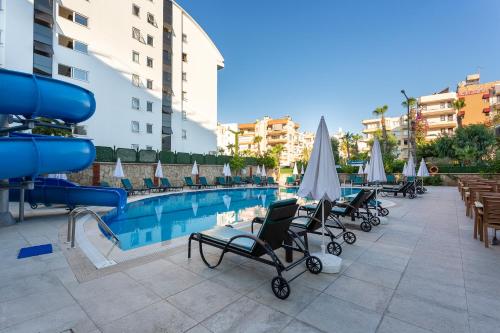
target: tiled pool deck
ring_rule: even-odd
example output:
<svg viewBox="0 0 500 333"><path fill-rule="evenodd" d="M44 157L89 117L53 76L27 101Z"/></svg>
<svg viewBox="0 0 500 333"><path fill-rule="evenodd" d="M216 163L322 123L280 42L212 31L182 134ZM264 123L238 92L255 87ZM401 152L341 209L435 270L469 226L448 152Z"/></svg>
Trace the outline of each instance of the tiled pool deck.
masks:
<svg viewBox="0 0 500 333"><path fill-rule="evenodd" d="M88 265L76 252L66 251L59 235L66 221L63 209L58 216L43 216L43 210L37 212L37 216L15 226L0 228L0 332L94 332L371 332L500 332L500 245L485 249L482 243L472 238L472 221L465 216L464 206L455 188L429 188L429 193L414 200L394 199L397 205L390 209L388 224L379 226L369 233L357 231L358 241L353 246L343 245L344 266L341 274L316 276L306 273L291 283L291 295L285 302L275 298L270 289L270 280L274 273L266 266L229 255L219 269L211 270L205 267L194 250L194 258L188 261L185 247L150 258L121 264L89 274ZM56 248L53 254L19 260L15 258L20 247L52 242ZM313 239L313 246L320 243Z"/></svg>

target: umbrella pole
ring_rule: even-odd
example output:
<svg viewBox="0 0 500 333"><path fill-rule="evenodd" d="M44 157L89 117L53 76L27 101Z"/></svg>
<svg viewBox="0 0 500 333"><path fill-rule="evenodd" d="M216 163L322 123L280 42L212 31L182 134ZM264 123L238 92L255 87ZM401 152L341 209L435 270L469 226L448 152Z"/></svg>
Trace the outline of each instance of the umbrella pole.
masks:
<svg viewBox="0 0 500 333"><path fill-rule="evenodd" d="M324 200L323 198L322 207L322 244L321 246L322 254L326 255L325 237L325 209Z"/></svg>

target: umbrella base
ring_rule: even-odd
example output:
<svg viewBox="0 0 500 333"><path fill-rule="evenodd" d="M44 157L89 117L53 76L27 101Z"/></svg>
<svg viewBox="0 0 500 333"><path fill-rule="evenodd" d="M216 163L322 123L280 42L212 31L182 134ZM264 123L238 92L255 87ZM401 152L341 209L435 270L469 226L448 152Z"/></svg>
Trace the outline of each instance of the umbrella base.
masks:
<svg viewBox="0 0 500 333"><path fill-rule="evenodd" d="M328 254L326 254L322 252L318 252L310 254L314 256L318 257L321 261L323 266L322 273L332 274L340 272L342 264L342 259L334 255Z"/></svg>
<svg viewBox="0 0 500 333"><path fill-rule="evenodd" d="M389 223L388 218L386 217L380 216L378 217L380 220L381 224L385 225Z"/></svg>

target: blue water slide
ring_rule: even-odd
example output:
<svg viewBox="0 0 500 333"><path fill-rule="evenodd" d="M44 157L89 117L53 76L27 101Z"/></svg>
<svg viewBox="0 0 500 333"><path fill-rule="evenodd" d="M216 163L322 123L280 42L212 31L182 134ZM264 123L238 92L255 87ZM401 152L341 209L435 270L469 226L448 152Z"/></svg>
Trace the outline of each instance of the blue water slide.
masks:
<svg viewBox="0 0 500 333"><path fill-rule="evenodd" d="M5 70L0 70L0 114L18 115L28 118L42 117L61 120L67 123L76 123L87 120L94 114L96 106L94 95L89 91L78 86L61 81L29 74ZM7 137L0 137L0 179L27 177L34 179L40 174L79 171L89 167L95 159L95 147L89 139L71 138L14 133ZM94 187L84 187L68 182L63 183L50 181L43 181L38 178L34 190L27 190L25 196L27 201L31 203L56 204L65 204L71 207L79 205L111 206L122 209L126 201L126 193L120 189L114 189ZM10 198L13 202L19 199L19 190L10 190Z"/></svg>

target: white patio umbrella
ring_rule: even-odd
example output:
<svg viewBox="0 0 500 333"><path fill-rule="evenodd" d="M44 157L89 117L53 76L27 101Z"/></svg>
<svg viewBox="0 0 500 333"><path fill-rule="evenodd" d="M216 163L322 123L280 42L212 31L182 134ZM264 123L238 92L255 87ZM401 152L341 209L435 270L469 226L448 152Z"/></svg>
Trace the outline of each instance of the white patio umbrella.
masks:
<svg viewBox="0 0 500 333"><path fill-rule="evenodd" d="M262 177L266 177L267 175L266 170L264 165L262 165L261 172Z"/></svg>
<svg viewBox="0 0 500 333"><path fill-rule="evenodd" d="M226 177L231 177L231 171L229 163L228 162L226 169Z"/></svg>
<svg viewBox="0 0 500 333"><path fill-rule="evenodd" d="M428 177L429 175L429 173L425 163L424 158L422 158L417 174L417 176L422 177Z"/></svg>
<svg viewBox="0 0 500 333"><path fill-rule="evenodd" d="M113 176L117 178L124 178L125 176L121 162L121 160L119 157L116 163L114 171Z"/></svg>
<svg viewBox="0 0 500 333"><path fill-rule="evenodd" d="M405 177L406 176L407 170L407 164L405 161L402 173Z"/></svg>
<svg viewBox="0 0 500 333"><path fill-rule="evenodd" d="M304 170L304 166L302 163L301 168L301 175L304 175L305 171Z"/></svg>
<svg viewBox="0 0 500 333"><path fill-rule="evenodd" d="M157 166L155 172L155 177L159 178L163 178L164 177L162 169L162 166L160 160L158 160Z"/></svg>
<svg viewBox="0 0 500 333"><path fill-rule="evenodd" d="M369 173L367 174L367 178L368 182L374 182L378 184L381 182L386 182L387 180L384 168L380 145L379 141L375 138L372 148L371 153ZM375 208L377 219L378 217L378 211L377 206L378 198L377 200L378 194L378 185L375 188L375 194L376 210Z"/></svg>
<svg viewBox="0 0 500 333"><path fill-rule="evenodd" d="M319 124L309 162L307 169L298 191L298 195L303 198L309 197L316 200L325 200L334 201L341 197L341 188L336 168L328 131L324 118L322 117ZM341 265L342 259L330 254L326 253L325 238L323 235L322 239L321 252L313 254L322 260L323 268L323 272L328 273L338 273ZM325 234L325 213L323 208L322 217L322 233Z"/></svg>
<svg viewBox="0 0 500 333"><path fill-rule="evenodd" d="M298 172L297 163L295 163L292 174L296 176L297 174L298 176Z"/></svg>
<svg viewBox="0 0 500 333"><path fill-rule="evenodd" d="M257 167L255 174L256 175L260 176L261 174L260 166L258 164Z"/></svg>
<svg viewBox="0 0 500 333"><path fill-rule="evenodd" d="M358 175L363 175L364 173L363 167L364 166L360 165L358 171Z"/></svg>
<svg viewBox="0 0 500 333"><path fill-rule="evenodd" d="M411 177L415 177L416 175L415 168L415 164L413 158L414 157L410 154L407 165L407 169L406 176Z"/></svg>
<svg viewBox="0 0 500 333"><path fill-rule="evenodd" d="M200 174L199 173L197 162L195 161L193 164L193 165L192 169L191 174L196 175Z"/></svg>
<svg viewBox="0 0 500 333"><path fill-rule="evenodd" d="M369 173L370 165L370 161L368 161L365 166L364 170L364 174L368 174Z"/></svg>

